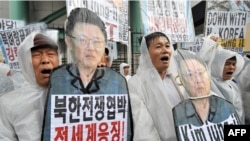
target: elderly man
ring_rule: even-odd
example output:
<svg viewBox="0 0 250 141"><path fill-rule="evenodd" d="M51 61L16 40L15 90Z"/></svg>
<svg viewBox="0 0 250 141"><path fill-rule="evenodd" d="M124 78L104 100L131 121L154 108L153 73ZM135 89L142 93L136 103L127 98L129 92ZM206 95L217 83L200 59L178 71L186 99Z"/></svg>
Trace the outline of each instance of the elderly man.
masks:
<svg viewBox="0 0 250 141"><path fill-rule="evenodd" d="M59 64L58 46L55 41L50 38L51 33L49 32L42 33L38 32L34 32L27 36L18 49L18 57L20 66L23 74L25 78L28 83L28 85L22 87L4 95L0 99L0 141L40 141L41 139L42 127L46 94L47 89L51 72L53 68L57 67Z"/></svg>

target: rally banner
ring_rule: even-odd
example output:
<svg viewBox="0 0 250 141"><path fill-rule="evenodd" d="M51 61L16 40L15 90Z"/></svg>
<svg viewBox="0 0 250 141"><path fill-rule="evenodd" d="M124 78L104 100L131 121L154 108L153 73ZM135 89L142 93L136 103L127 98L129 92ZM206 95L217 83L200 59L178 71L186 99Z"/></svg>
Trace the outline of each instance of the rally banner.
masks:
<svg viewBox="0 0 250 141"><path fill-rule="evenodd" d="M201 34L196 36L195 37L193 42L186 42L181 44L181 47L189 50L193 52L198 53L202 47L204 39L203 41L203 38L204 36L205 35Z"/></svg>
<svg viewBox="0 0 250 141"><path fill-rule="evenodd" d="M244 1L224 0L220 1L212 0L206 2L206 11L205 28L204 32L205 36L206 36L212 33L218 34L220 38L219 40L219 44L226 49L228 49L237 52L241 54L246 51L250 51L250 47L246 46L247 42L246 37L249 36L247 30L248 25L250 28L250 1Z"/></svg>
<svg viewBox="0 0 250 141"><path fill-rule="evenodd" d="M224 125L235 125L239 122L232 113L229 118L222 122L218 123L214 123L207 121L201 126L197 126L190 124L181 125L177 127L177 129L179 141L187 141L185 140L192 141L213 141L217 140L222 141L224 140Z"/></svg>
<svg viewBox="0 0 250 141"><path fill-rule="evenodd" d="M172 41L175 42L189 42L193 41L195 36L193 22L192 14L191 10L190 1L170 0L152 0L148 1L140 1L142 19L144 28L144 32L145 34L150 32L159 31L163 32L170 36Z"/></svg>
<svg viewBox="0 0 250 141"><path fill-rule="evenodd" d="M208 110L204 106L204 98L196 99L194 103L194 99L187 99L183 101L177 105L173 108L173 116L175 129L178 141L216 141L224 141L224 125L240 125L241 123L233 105L225 99L213 95L207 98L209 105ZM197 101L201 102L195 103Z"/></svg>
<svg viewBox="0 0 250 141"><path fill-rule="evenodd" d="M246 29L247 21L248 17L246 12L236 12L218 11L209 11L207 12L206 21L205 36L207 36L211 34L215 34L219 35L220 39L219 38L219 43L221 46L239 53L243 53L244 44Z"/></svg>
<svg viewBox="0 0 250 141"><path fill-rule="evenodd" d="M21 20L16 20L10 19L0 18L0 31L13 29L23 27L25 24L25 22Z"/></svg>
<svg viewBox="0 0 250 141"><path fill-rule="evenodd" d="M118 0L120 1L114 0L104 0L100 1L92 0L66 0L67 15L69 15L72 9L79 7L87 8L92 11L96 13L103 21L105 23L106 29L108 36L108 40L115 41L119 41L127 43L128 41L128 1L126 0Z"/></svg>
<svg viewBox="0 0 250 141"><path fill-rule="evenodd" d="M20 70L20 67L18 61L17 51L18 47L22 42L31 32L36 31L41 31L45 29L46 27L47 26L43 23L36 23L38 24L34 24L28 25L23 27L10 30L8 30L0 31L0 40L2 40L2 44L1 47L5 61L6 64L9 64L11 70Z"/></svg>
<svg viewBox="0 0 250 141"><path fill-rule="evenodd" d="M51 141L72 140L86 141L93 140L104 140L108 141L119 140L127 140L127 123L128 113L127 115L128 107L128 98L126 94L122 94L116 95L112 94L106 95L107 94L97 95L91 95L87 94L83 95L60 95L52 94L51 97L51 118L50 139Z"/></svg>

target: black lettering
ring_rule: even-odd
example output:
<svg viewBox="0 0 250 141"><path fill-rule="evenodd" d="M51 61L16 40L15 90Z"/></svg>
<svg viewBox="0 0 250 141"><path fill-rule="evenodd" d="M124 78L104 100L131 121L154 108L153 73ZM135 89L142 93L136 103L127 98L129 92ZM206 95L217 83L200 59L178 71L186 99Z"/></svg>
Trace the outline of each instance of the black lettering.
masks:
<svg viewBox="0 0 250 141"><path fill-rule="evenodd" d="M219 13L213 12L215 13L208 13L207 17L208 16L207 20L208 18L208 23L206 24L211 25L226 25L227 23L227 13Z"/></svg>
<svg viewBox="0 0 250 141"><path fill-rule="evenodd" d="M246 25L246 23L247 13L230 13L230 25L239 25L237 26L242 25Z"/></svg>
<svg viewBox="0 0 250 141"><path fill-rule="evenodd" d="M206 141L206 139L204 131L203 132L202 128L198 129L196 129L194 130L196 137L198 141Z"/></svg>
<svg viewBox="0 0 250 141"><path fill-rule="evenodd" d="M187 132L187 126L182 127L184 126L180 127L181 129L181 133L184 138L185 141L188 141L189 140Z"/></svg>

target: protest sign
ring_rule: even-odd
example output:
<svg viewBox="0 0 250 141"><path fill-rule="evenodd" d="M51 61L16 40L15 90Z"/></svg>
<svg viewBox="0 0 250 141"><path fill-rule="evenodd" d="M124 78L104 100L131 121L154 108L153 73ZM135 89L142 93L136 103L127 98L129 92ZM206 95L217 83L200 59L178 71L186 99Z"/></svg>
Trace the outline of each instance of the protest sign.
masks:
<svg viewBox="0 0 250 141"><path fill-rule="evenodd" d="M193 21L190 4L190 1L170 0L169 1L163 0L151 0L149 1L140 1L141 10L144 32L147 33L155 31L160 31L170 35L172 41L175 42L189 42L194 40L194 32Z"/></svg>
<svg viewBox="0 0 250 141"><path fill-rule="evenodd" d="M16 20L10 19L0 18L0 31L8 30L12 29L19 28L25 25L25 22L21 20Z"/></svg>
<svg viewBox="0 0 250 141"><path fill-rule="evenodd" d="M78 140L82 141L95 140L127 140L127 123L128 113L127 115L128 107L128 99L127 95L123 94L116 95L114 94L91 95L87 94L83 95L59 95L53 94L51 98L51 118L50 139L55 141L64 140Z"/></svg>

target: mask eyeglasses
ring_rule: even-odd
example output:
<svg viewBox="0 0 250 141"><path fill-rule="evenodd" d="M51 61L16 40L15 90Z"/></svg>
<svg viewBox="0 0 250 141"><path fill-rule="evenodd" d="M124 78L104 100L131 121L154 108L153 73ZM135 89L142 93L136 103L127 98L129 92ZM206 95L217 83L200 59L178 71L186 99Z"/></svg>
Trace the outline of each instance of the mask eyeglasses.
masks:
<svg viewBox="0 0 250 141"><path fill-rule="evenodd" d="M104 42L105 41L97 38L91 39L90 39L86 37L76 37L70 34L67 34L67 36L68 36L76 41L79 46L85 47L89 46L90 42L92 44L94 48L100 48L104 47L102 45Z"/></svg>
<svg viewBox="0 0 250 141"><path fill-rule="evenodd" d="M206 70L198 70L200 71L192 72L188 72L184 74L181 74L185 77L183 78L187 78L189 80L193 81L197 81L199 79L205 79L206 78L205 74Z"/></svg>

